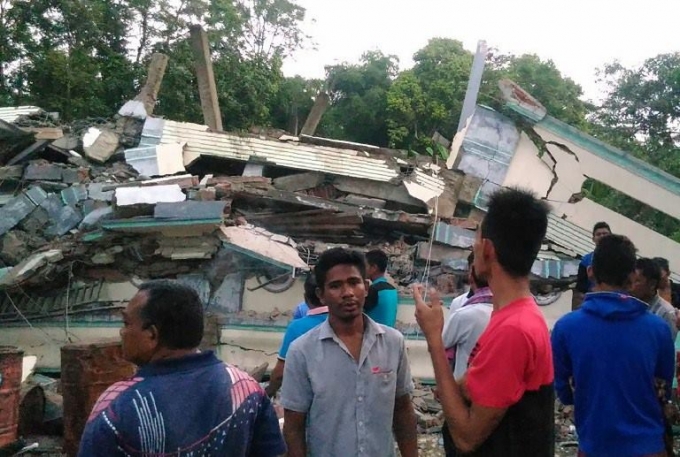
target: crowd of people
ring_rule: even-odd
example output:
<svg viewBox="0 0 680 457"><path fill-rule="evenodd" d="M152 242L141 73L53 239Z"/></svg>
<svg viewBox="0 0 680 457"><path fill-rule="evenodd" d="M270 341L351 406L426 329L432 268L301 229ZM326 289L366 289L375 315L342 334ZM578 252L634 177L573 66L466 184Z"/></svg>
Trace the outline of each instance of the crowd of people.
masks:
<svg viewBox="0 0 680 457"><path fill-rule="evenodd" d="M677 288L670 282L667 260L637 258L635 246L627 237L613 233L606 223L598 223L593 230L594 252L583 258L573 304L574 310L558 320L551 334L530 290L530 270L546 234L549 206L522 189L501 189L492 196L469 258L469 290L453 301L447 317L439 293L414 284L415 317L425 337L435 375L437 396L444 413L443 439L446 456L554 457L554 395L574 409L580 457L649 457L674 455L666 414L675 367L674 339L678 329ZM212 352L197 350L203 334L203 308L196 291L168 280L144 284L125 310L121 334L124 356L140 367L134 378L111 386L95 404L82 438L80 456L281 456L298 457L393 456L397 446L402 457L418 456L416 415L411 401L413 384L403 335L395 328L399 294L386 275L388 258L381 250L362 254L341 247L324 251L304 285L304 297L286 331L266 390L242 371L217 359ZM282 432L271 398L279 394L284 417Z"/></svg>

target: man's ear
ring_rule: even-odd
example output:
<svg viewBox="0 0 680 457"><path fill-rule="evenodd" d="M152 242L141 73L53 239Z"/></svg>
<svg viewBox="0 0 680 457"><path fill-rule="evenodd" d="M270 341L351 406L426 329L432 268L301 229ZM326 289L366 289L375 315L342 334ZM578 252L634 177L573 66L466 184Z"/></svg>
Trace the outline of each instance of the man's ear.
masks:
<svg viewBox="0 0 680 457"><path fill-rule="evenodd" d="M595 280L593 272L592 265L589 265L587 268L587 275L589 280L593 281Z"/></svg>
<svg viewBox="0 0 680 457"><path fill-rule="evenodd" d="M371 282L370 280L366 279L365 278L364 282L366 290L368 290L370 288Z"/></svg>

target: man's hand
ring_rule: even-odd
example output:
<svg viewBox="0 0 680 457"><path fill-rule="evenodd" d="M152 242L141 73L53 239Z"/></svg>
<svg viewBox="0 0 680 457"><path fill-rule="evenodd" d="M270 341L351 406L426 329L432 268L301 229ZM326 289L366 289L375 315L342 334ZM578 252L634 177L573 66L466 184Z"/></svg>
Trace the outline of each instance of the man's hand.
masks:
<svg viewBox="0 0 680 457"><path fill-rule="evenodd" d="M441 299L438 293L435 289L430 289L429 293L430 299L430 305L426 304L423 298L424 286L421 284L414 284L412 289L416 307L415 315L416 319L429 344L433 338L441 338L444 323L444 317Z"/></svg>

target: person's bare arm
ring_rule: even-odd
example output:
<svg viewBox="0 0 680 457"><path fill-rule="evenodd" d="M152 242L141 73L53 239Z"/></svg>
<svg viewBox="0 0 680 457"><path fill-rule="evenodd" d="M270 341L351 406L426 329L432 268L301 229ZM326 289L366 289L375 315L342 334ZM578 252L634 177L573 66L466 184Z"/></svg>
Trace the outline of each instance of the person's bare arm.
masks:
<svg viewBox="0 0 680 457"><path fill-rule="evenodd" d="M488 408L473 404L469 407L465 401L461 387L455 381L446 358L444 347L439 337L440 342L434 341L428 344L437 383L439 396L450 433L458 449L463 453L471 452L480 446L490 435L500 422L506 412L506 408Z"/></svg>
<svg viewBox="0 0 680 457"><path fill-rule="evenodd" d="M284 436L288 450L286 456L289 457L307 457L306 434L306 420L307 414L293 411L286 409L284 412L284 426L283 430Z"/></svg>
<svg viewBox="0 0 680 457"><path fill-rule="evenodd" d="M282 385L284 369L285 365L285 361L277 358L277 362L271 373L269 383L266 389L266 393L270 398L274 397Z"/></svg>
<svg viewBox="0 0 680 457"><path fill-rule="evenodd" d="M395 403L393 421L393 432L399 448L402 457L417 457L418 453L417 438L417 422L410 395L409 394L396 398Z"/></svg>
<svg viewBox="0 0 680 457"><path fill-rule="evenodd" d="M417 285L414 289L414 296L416 304L416 318L426 338L434 369L438 393L450 433L457 448L463 453L471 452L480 446L489 436L498 425L506 412L507 408L489 408L473 404L469 406L464 399L462 390L455 380L446 357L444 345L441 335L444 321L441 301L436 294L431 292L431 305L426 304L422 297L422 287Z"/></svg>

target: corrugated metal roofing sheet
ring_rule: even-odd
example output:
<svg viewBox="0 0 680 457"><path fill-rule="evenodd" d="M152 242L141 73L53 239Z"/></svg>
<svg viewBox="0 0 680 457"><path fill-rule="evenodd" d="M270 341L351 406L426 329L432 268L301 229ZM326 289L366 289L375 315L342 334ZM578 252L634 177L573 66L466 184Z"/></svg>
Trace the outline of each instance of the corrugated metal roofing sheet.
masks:
<svg viewBox="0 0 680 457"><path fill-rule="evenodd" d="M561 218L554 213L550 213L548 221L548 225L546 237L549 241L578 255L582 256L592 251L594 247L592 240L592 234L588 231L568 221Z"/></svg>
<svg viewBox="0 0 680 457"><path fill-rule="evenodd" d="M37 112L41 111L41 108L33 106L21 106L19 107L0 107L0 120L10 123L14 122L19 116L33 114Z"/></svg>
<svg viewBox="0 0 680 457"><path fill-rule="evenodd" d="M377 158L364 151L312 145L291 141L284 141L242 136L221 132L210 132L206 126L197 124L175 122L166 120L162 124L161 144L186 142L185 153L185 166L203 155L222 157L233 160L245 161L254 160L270 163L287 168L312 171L384 182L400 178L399 164L396 158ZM446 186L444 181L438 177L419 169L409 177L404 177L406 181L410 179L440 196ZM143 135L149 139L143 139L143 143L150 143L158 134L157 120L152 120L157 125L151 125L147 119Z"/></svg>

